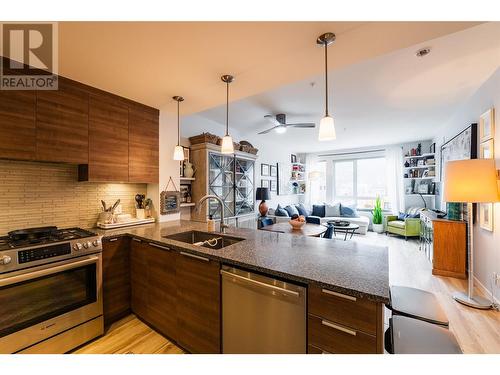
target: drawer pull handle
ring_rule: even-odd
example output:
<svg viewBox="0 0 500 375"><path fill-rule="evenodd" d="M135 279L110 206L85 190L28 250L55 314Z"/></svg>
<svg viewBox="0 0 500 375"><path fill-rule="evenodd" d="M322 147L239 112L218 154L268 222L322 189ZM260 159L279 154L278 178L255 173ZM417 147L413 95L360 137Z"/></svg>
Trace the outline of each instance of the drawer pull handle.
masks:
<svg viewBox="0 0 500 375"><path fill-rule="evenodd" d="M112 242L116 241L119 239L117 238L111 238L107 241Z"/></svg>
<svg viewBox="0 0 500 375"><path fill-rule="evenodd" d="M184 256L193 258L199 260L203 261L208 262L211 260L209 259L204 257L198 256L190 253L182 252L181 250L180 254Z"/></svg>
<svg viewBox="0 0 500 375"><path fill-rule="evenodd" d="M150 242L149 244L150 246L165 250L170 250L170 248L166 247L153 243Z"/></svg>
<svg viewBox="0 0 500 375"><path fill-rule="evenodd" d="M132 238L133 241L141 243L142 241L141 240L136 238Z"/></svg>
<svg viewBox="0 0 500 375"><path fill-rule="evenodd" d="M356 336L356 331L354 331L339 325L337 325L328 321L322 320L322 325L338 330L353 336Z"/></svg>
<svg viewBox="0 0 500 375"><path fill-rule="evenodd" d="M323 293L331 295L348 300L356 302L357 301L356 297L350 296L332 291L331 291L327 289L322 289L322 291Z"/></svg>

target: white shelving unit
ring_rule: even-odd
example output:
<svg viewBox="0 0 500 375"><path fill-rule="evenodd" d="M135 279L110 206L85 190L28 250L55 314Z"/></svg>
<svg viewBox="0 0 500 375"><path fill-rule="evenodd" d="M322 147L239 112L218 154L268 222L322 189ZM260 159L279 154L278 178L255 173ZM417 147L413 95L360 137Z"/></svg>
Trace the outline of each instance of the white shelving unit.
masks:
<svg viewBox="0 0 500 375"><path fill-rule="evenodd" d="M422 198L424 199L428 207L434 207L434 199L435 195L431 194L433 191L437 168L436 153L427 152L419 155L408 155L403 157L403 174L408 177L403 177L405 193L405 208L423 206ZM430 145L430 141L421 141L406 145L403 151L408 153L413 149L418 149L418 145L421 144L421 149L425 150L429 150ZM432 161L427 165L428 160Z"/></svg>

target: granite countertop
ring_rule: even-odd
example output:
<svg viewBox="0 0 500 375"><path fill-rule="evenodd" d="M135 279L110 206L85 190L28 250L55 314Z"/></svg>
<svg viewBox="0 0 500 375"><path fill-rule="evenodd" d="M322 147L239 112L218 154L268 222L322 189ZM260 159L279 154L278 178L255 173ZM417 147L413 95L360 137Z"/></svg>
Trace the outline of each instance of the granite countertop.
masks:
<svg viewBox="0 0 500 375"><path fill-rule="evenodd" d="M191 230L206 231L206 223L181 220L177 221L151 224L107 230L94 228L92 230L105 238L123 235L130 235L148 241L166 245L174 249L186 251L220 261L226 264L233 265L303 283L314 282L335 291L384 303L389 302L388 255L387 247L365 245L354 241L333 240L265 231L228 227L227 235L244 238L245 240L221 249L211 249L164 238L163 236Z"/></svg>

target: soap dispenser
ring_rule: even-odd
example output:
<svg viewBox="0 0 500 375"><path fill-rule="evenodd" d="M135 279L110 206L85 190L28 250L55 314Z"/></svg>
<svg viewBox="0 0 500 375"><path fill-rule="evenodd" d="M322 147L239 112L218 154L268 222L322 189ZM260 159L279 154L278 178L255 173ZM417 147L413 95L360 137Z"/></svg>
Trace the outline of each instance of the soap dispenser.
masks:
<svg viewBox="0 0 500 375"><path fill-rule="evenodd" d="M210 232L215 232L215 220L213 220L213 215L209 215L209 218L207 222L207 231Z"/></svg>

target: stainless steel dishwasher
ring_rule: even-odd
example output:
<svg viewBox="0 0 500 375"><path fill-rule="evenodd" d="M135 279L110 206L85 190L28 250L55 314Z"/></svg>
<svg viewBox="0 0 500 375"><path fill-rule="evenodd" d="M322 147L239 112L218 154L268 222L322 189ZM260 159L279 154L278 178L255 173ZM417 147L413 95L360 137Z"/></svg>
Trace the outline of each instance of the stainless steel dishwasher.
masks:
<svg viewBox="0 0 500 375"><path fill-rule="evenodd" d="M222 280L222 315L223 353L236 353L255 354L306 353L306 288L301 286L253 273L237 268L224 265L221 270Z"/></svg>

